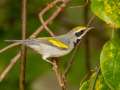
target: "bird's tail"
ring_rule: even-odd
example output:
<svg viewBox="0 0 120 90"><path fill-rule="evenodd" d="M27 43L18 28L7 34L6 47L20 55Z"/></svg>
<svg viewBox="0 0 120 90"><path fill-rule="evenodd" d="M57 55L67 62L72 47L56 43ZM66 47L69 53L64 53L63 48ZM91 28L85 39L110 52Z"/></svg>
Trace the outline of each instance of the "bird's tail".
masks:
<svg viewBox="0 0 120 90"><path fill-rule="evenodd" d="M29 40L5 40L5 42L10 42L22 44L26 44L27 43L25 42Z"/></svg>
<svg viewBox="0 0 120 90"><path fill-rule="evenodd" d="M5 42L23 42L25 40L5 40Z"/></svg>
<svg viewBox="0 0 120 90"><path fill-rule="evenodd" d="M33 45L38 43L39 42L33 39L27 39L25 40L4 40L7 42L11 42L23 44L28 46L29 45Z"/></svg>

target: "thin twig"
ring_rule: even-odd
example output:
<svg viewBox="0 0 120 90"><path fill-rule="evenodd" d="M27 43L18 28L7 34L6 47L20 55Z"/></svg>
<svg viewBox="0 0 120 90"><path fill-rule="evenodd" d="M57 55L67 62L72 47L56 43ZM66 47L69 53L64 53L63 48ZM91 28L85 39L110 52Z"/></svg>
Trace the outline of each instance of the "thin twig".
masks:
<svg viewBox="0 0 120 90"><path fill-rule="evenodd" d="M95 15L93 15L89 20L87 24L87 27L91 26L89 25L92 24L95 18Z"/></svg>
<svg viewBox="0 0 120 90"><path fill-rule="evenodd" d="M12 60L11 58L11 61L6 67L0 75L0 81L2 81L8 73L16 63L20 57L20 53L21 52L17 53L15 57L14 56ZM68 3L62 3L58 9L45 21L46 26L48 24L54 19L58 16L61 11L66 5ZM43 25L39 27L30 37L30 38L34 38L37 37L38 34L44 29ZM60 1L61 0L59 0L59 1ZM13 62L14 62L14 63L13 64Z"/></svg>
<svg viewBox="0 0 120 90"><path fill-rule="evenodd" d="M84 81L88 78L89 73L85 74L85 75L80 82L80 87Z"/></svg>
<svg viewBox="0 0 120 90"><path fill-rule="evenodd" d="M26 62L26 57L27 53L26 55L27 50L25 46L23 44L21 47L21 54L20 67L20 75L19 86L20 90L25 90L25 76ZM27 0L22 0L22 5L21 6L22 10L21 19L21 24L22 36L22 40L25 40L26 38L27 22Z"/></svg>
<svg viewBox="0 0 120 90"><path fill-rule="evenodd" d="M72 54L72 55L69 60L67 64L67 67L65 68L64 75L66 77L71 69L72 67L73 62L74 64L74 56L75 56L78 49L78 46L76 46Z"/></svg>
<svg viewBox="0 0 120 90"><path fill-rule="evenodd" d="M85 3L85 4L76 6L72 6L69 8L79 8L86 7L88 3L88 0L86 0Z"/></svg>
<svg viewBox="0 0 120 90"><path fill-rule="evenodd" d="M12 58L9 64L9 66L8 64L6 68L5 66L5 68L1 74L0 75L0 83L2 81L9 72L11 70L18 60L20 58L21 52L17 52L19 53L14 57Z"/></svg>
<svg viewBox="0 0 120 90"><path fill-rule="evenodd" d="M53 1L52 3L48 4L48 6L41 11L38 15L39 15L39 18L41 22L45 29L49 32L51 36L55 36L53 32L48 28L44 21L43 16L45 13L55 5L56 5L56 3L60 2L57 0Z"/></svg>
<svg viewBox="0 0 120 90"><path fill-rule="evenodd" d="M59 65L58 60L55 59L57 58L53 58L52 61L54 63L53 67L53 71L54 71L60 86L62 90L66 90L65 80L62 76L62 74L59 69Z"/></svg>
<svg viewBox="0 0 120 90"><path fill-rule="evenodd" d="M100 66L97 67L96 75L95 79L91 88L91 90L95 90L96 81L97 81L100 71Z"/></svg>
<svg viewBox="0 0 120 90"><path fill-rule="evenodd" d="M18 45L20 44L18 43L15 43L11 44L7 46L0 50L0 54L1 53L9 49Z"/></svg>
<svg viewBox="0 0 120 90"><path fill-rule="evenodd" d="M61 11L61 10L67 5L63 3L64 4L60 5L60 7L50 16L52 17L48 17L50 18L46 20L44 24L46 25L50 24L48 23L50 22L58 16L58 15ZM35 38L44 28L43 24L42 26L41 26L36 30L37 31L33 33L30 37L31 38Z"/></svg>

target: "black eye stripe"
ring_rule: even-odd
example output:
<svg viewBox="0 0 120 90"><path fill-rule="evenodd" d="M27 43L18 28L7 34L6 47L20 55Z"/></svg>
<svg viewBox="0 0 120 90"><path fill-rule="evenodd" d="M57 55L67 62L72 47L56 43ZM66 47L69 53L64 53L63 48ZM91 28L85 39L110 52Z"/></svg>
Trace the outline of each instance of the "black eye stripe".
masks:
<svg viewBox="0 0 120 90"><path fill-rule="evenodd" d="M83 29L82 31L78 32L77 32L74 34L78 37L84 33Z"/></svg>

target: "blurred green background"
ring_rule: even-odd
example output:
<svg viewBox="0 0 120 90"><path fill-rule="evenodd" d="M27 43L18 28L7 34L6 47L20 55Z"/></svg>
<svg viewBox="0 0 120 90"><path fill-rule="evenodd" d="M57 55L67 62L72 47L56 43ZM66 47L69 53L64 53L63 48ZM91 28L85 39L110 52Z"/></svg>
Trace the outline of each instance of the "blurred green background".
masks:
<svg viewBox="0 0 120 90"><path fill-rule="evenodd" d="M86 37L82 40L74 59L74 63L70 72L67 77L69 90L78 90L80 83L80 82L83 78L88 72L88 70L95 70L97 64L98 66L99 62L99 58L100 52L104 43L104 42L108 40L111 33L107 25L96 17L91 24L92 27L93 25L96 29L92 31L87 34L88 37ZM50 65L41 59L41 56L36 53L32 50L28 48L27 58L26 73L26 90L60 90L58 83ZM9 44L5 42L4 41L4 40L13 39L21 39L21 1L19 0L0 0L0 49L1 49ZM86 1L82 0L71 0L70 2L64 10L52 23L49 27L51 28L56 35L59 35L67 32L73 28L74 27L80 25L87 25L86 20L87 17L87 22L94 16L90 10L90 8L83 8L77 7L75 8L74 6L82 5ZM27 37L33 33L41 24L38 17L38 13L50 2L53 0L28 0L28 12L27 19L28 17L27 24ZM0 90L18 90L19 88L19 60L17 63L4 80L0 84ZM0 73L4 69L6 65L8 65L12 57L14 57L18 51L19 51L20 47L14 47L1 54L0 55ZM71 52L70 54L60 58L59 57L60 61L61 68L63 71L65 67L72 54ZM49 36L49 34L45 31L44 31L40 33L39 37L45 36ZM55 9L53 9L47 13L44 17L47 18L53 13ZM90 68L88 68L86 64L88 64L87 63L89 59ZM87 46L86 44L86 40L87 38L89 44ZM90 57L86 57L86 54L89 54ZM85 48L88 47L90 48Z"/></svg>

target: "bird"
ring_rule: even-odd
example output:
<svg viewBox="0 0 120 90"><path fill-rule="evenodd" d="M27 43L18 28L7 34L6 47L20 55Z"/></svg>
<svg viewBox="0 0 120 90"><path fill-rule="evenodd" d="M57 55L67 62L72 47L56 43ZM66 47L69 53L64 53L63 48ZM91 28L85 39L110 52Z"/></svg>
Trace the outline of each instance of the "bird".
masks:
<svg viewBox="0 0 120 90"><path fill-rule="evenodd" d="M81 40L86 34L89 30L93 29L93 27L78 26L74 28L68 32L64 34L52 37L45 37L31 38L23 40L5 40L8 42L15 42L26 46L32 49L42 56L42 59L51 64L52 64L54 63L50 60L48 59L51 58L56 57L60 57L66 55L72 51L75 47Z"/></svg>

